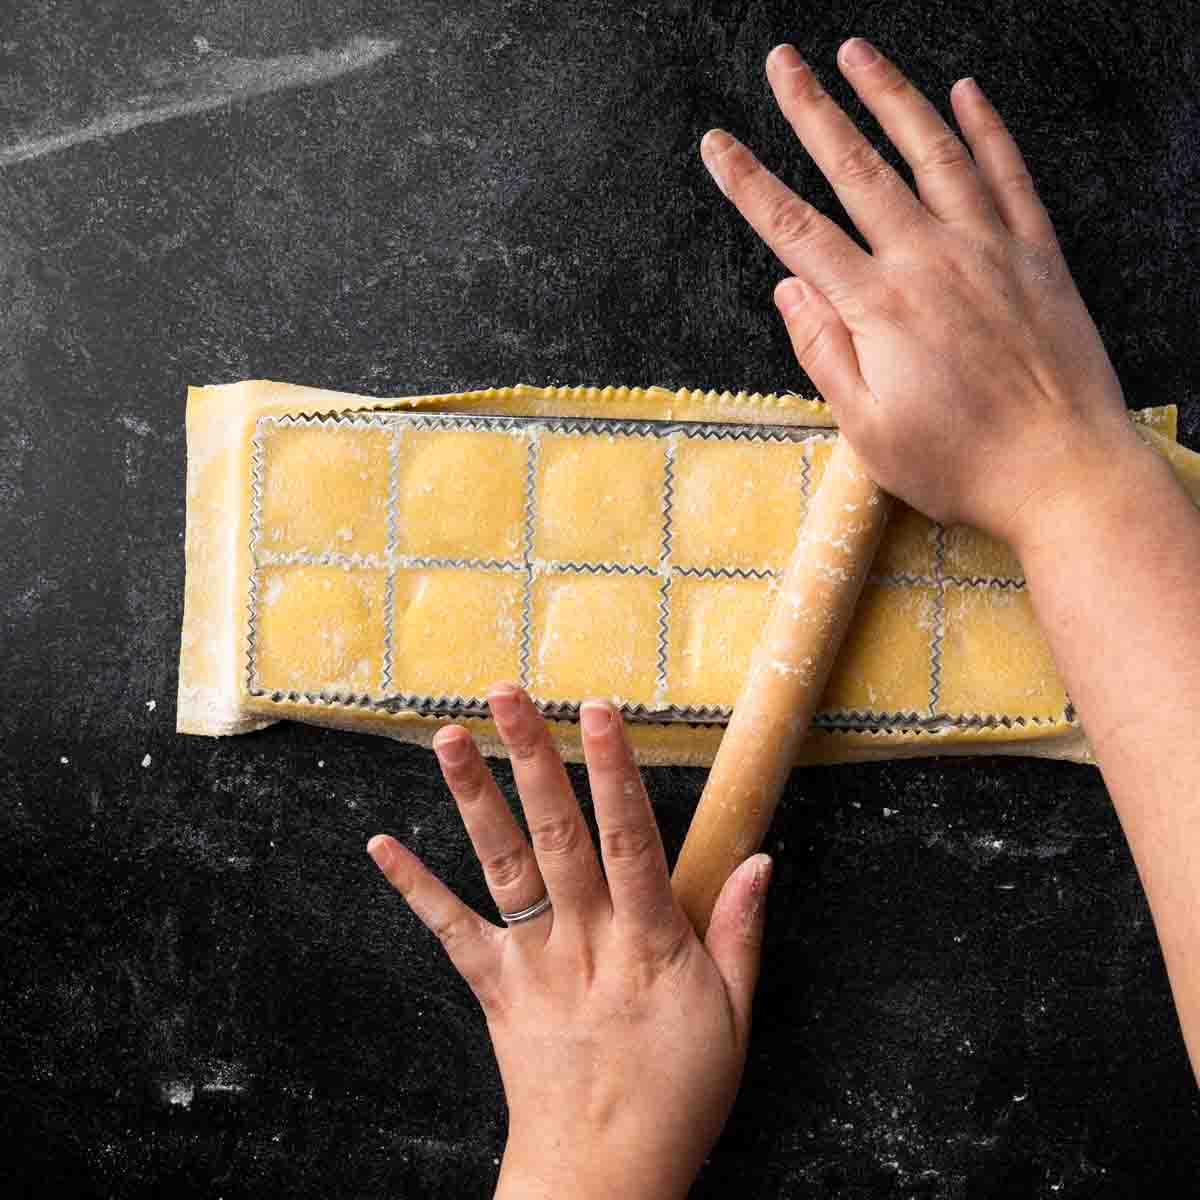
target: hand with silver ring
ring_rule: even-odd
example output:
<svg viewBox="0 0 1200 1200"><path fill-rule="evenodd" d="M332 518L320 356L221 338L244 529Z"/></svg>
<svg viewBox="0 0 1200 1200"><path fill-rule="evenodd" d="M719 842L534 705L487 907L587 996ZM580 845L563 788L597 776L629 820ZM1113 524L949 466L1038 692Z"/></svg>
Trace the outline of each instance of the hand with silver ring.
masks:
<svg viewBox="0 0 1200 1200"><path fill-rule="evenodd" d="M527 840L466 728L451 725L439 731L432 743L506 929L487 921L461 901L407 849L388 836L375 836L367 847L384 874L441 944L484 1008L509 1106L509 1133L496 1196L684 1197L729 1113L744 1063L759 962L770 859L761 853L746 861L727 881L702 944L671 893L664 847L619 715L608 702L588 701L580 713L583 746L600 838L599 858L545 721L524 691L503 684L489 692L489 708L509 754L530 836Z"/></svg>
<svg viewBox="0 0 1200 1200"><path fill-rule="evenodd" d="M535 918L552 907L548 893L538 901L526 908L518 911L509 913L503 912L499 914L502 920L509 926L522 923Z"/></svg>

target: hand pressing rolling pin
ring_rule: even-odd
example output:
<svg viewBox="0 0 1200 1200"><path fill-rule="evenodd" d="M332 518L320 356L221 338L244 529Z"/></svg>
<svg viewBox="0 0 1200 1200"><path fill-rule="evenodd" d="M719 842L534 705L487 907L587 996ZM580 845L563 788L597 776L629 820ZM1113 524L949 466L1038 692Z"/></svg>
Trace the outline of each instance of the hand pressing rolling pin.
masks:
<svg viewBox="0 0 1200 1200"><path fill-rule="evenodd" d="M793 48L781 45L767 59L767 74L780 107L871 248L865 251L761 166L748 149L718 130L705 136L701 155L718 185L793 274L774 293L801 365L834 409L844 433L875 481L935 519L970 523L1011 544L1022 562L1036 611L1097 756L1149 896L1193 1067L1200 1069L1200 738L1200 645L1191 601L1200 571L1200 514L1126 421L1121 387L1073 282L1016 144L974 81L959 80L950 95L965 146L897 69L860 38L840 49L841 70L915 172L915 195L832 101ZM491 692L492 715L509 750L533 842L527 843L464 728L439 731L434 746L507 929L474 914L393 838L376 836L368 847L386 876L438 938L483 1005L509 1104L509 1135L497 1193L501 1197L683 1197L729 1112L744 1062L771 862L751 856L726 881L702 944L672 894L657 828L616 713L601 701L585 705L580 723L601 837L602 871L562 767L527 696L509 685ZM1157 540L1144 539L1135 506L1156 512Z"/></svg>

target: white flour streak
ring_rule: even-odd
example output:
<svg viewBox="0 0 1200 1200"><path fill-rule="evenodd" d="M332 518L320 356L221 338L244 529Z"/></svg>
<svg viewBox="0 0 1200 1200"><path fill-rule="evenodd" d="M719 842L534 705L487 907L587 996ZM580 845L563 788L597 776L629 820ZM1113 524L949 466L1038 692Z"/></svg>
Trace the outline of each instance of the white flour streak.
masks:
<svg viewBox="0 0 1200 1200"><path fill-rule="evenodd" d="M261 95L323 83L368 67L399 50L397 42L358 37L335 49L263 59L226 58L214 64L207 58L203 78L180 81L174 94L168 89L156 95L133 98L125 106L86 123L45 136L29 138L0 148L0 168L44 156L83 144L118 136L138 128L204 112Z"/></svg>
<svg viewBox="0 0 1200 1200"><path fill-rule="evenodd" d="M198 1092L211 1094L216 1093L239 1094L246 1091L249 1077L242 1063L226 1061L209 1061L200 1069L207 1077L198 1082L194 1079L166 1079L161 1082L159 1091L162 1102L171 1107L190 1108Z"/></svg>

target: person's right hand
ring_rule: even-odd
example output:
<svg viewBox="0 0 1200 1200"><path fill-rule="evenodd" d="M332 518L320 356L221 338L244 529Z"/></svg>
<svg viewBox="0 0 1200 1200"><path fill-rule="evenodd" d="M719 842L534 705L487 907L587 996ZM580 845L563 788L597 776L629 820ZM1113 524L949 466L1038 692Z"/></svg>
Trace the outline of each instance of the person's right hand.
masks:
<svg viewBox="0 0 1200 1200"><path fill-rule="evenodd" d="M775 293L801 365L833 409L841 427L877 482L938 521L965 521L1015 544L1036 531L1037 513L1061 494L1094 487L1110 473L1114 454L1139 444L1125 416L1121 387L1061 254L1054 231L1011 134L973 81L959 81L950 96L970 152L902 73L862 39L851 39L840 48L841 69L913 170L919 199L838 107L791 46L778 46L767 59L768 76L783 113L870 245L870 254L762 166L749 150L720 130L710 131L701 145L704 161L722 190L795 276L781 283Z"/></svg>

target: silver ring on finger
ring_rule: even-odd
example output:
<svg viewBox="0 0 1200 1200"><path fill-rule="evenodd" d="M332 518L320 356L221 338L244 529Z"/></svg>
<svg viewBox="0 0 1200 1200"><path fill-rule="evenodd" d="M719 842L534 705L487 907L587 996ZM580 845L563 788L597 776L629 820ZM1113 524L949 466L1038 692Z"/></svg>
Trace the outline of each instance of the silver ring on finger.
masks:
<svg viewBox="0 0 1200 1200"><path fill-rule="evenodd" d="M510 927L536 918L551 908L552 904L548 892L541 899L526 908L512 912L500 912L501 919Z"/></svg>

